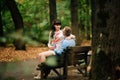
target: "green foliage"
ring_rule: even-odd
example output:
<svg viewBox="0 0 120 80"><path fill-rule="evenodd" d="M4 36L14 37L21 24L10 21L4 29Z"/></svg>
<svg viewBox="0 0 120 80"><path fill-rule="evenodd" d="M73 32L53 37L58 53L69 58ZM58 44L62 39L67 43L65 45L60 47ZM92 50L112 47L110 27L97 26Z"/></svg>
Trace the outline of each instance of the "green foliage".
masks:
<svg viewBox="0 0 120 80"><path fill-rule="evenodd" d="M0 37L0 42L6 43L5 42L7 41L5 37Z"/></svg>
<svg viewBox="0 0 120 80"><path fill-rule="evenodd" d="M92 34L91 25L91 10L90 1L92 0L79 0L79 6L78 4L79 10L78 8L79 16L78 14L79 18L79 25L81 33L82 34L84 35L82 36L85 36L86 39L89 33L89 36L91 37L90 33L91 34ZM84 38L84 37L83 37L83 38Z"/></svg>
<svg viewBox="0 0 120 80"><path fill-rule="evenodd" d="M49 12L49 0L31 0L33 1L29 0L15 0L17 4L17 6L22 16L24 24L24 36L26 40L34 40L40 43L44 42L45 43L47 42L48 38L48 33L51 28L50 26L49 15L50 17ZM14 38L10 36L7 35L9 34L13 34L15 30L14 25L10 12L6 6L5 3L5 1L3 0L2 3L2 17L3 29L5 36L4 38L1 38L1 41L5 41L5 39L7 39L6 42L8 43L12 43ZM56 0L57 10L57 15L60 20L61 18L62 23L62 27L66 26L70 26L71 24L71 20L70 5L70 1L68 0ZM86 6L87 6L85 2L85 0L79 0L79 4L78 2L79 8L79 23L80 25L81 23L80 27L83 27L85 26L81 26L82 24L86 26L90 24L86 23L90 20L90 6L89 9L89 15L85 12L88 10ZM87 27L86 30L87 32ZM79 28L81 29L83 28ZM29 38L31 39L28 39Z"/></svg>
<svg viewBox="0 0 120 80"><path fill-rule="evenodd" d="M71 19L70 8L69 10L70 2L70 1L65 0L67 1L62 0L56 3L57 7L57 15L59 19L61 19L63 27L67 25L69 25L70 27L71 22L70 17Z"/></svg>
<svg viewBox="0 0 120 80"><path fill-rule="evenodd" d="M21 5L23 6L19 5L19 9L22 9L20 10L23 17L24 22L25 26L25 34L32 38L34 40L39 42L43 41L42 35L43 37L44 35L44 31L47 32L45 31L50 29L49 26L49 18L48 7L49 9L48 5L48 1L42 0L38 0L30 1L32 0L28 0L23 2L25 3ZM45 38L44 37L45 41L49 40L46 38Z"/></svg>
<svg viewBox="0 0 120 80"><path fill-rule="evenodd" d="M2 12L2 18L3 28L4 34L8 34L12 32L13 30L14 32L14 26L10 12L8 10L4 12Z"/></svg>
<svg viewBox="0 0 120 80"><path fill-rule="evenodd" d="M57 57L55 56L51 56L47 58L46 63L47 65L52 66L56 66L57 64Z"/></svg>

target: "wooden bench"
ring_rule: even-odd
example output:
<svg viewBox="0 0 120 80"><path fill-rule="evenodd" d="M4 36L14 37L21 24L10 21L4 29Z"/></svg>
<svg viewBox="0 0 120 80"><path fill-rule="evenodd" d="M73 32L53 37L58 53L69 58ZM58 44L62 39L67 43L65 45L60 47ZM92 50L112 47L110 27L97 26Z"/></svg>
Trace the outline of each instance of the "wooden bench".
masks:
<svg viewBox="0 0 120 80"><path fill-rule="evenodd" d="M47 77L52 69L60 78L62 78L67 79L68 75L68 67L72 69L74 69L74 68L78 70L78 71L84 75L88 74L87 73L87 69L88 59L87 61L88 56L87 53L91 50L91 46L77 46L73 47L68 47L68 48L64 50L63 54L60 56L51 56L46 59L50 59L50 57L56 57L56 62L58 63L54 66L50 66L45 63L44 63L40 65L39 66L39 70L41 70L41 78L47 78ZM62 70L63 73L62 74L57 71L58 70L55 70L59 68L62 68L63 72ZM82 67L81 69L81 65L82 63Z"/></svg>

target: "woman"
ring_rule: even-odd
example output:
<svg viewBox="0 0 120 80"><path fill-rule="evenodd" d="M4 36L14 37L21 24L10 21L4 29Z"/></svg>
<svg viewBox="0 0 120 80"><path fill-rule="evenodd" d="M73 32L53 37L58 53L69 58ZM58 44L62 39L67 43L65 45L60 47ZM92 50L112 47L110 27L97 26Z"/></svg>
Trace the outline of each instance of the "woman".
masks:
<svg viewBox="0 0 120 80"><path fill-rule="evenodd" d="M45 62L45 58L48 56L52 55L56 55L55 54L53 50L55 49L59 50L61 47L62 42L64 39L64 38L61 28L61 21L57 19L53 21L52 26L52 30L49 35L49 39L48 44L49 50L41 53L40 52L38 57L39 59L40 64L41 63Z"/></svg>
<svg viewBox="0 0 120 80"><path fill-rule="evenodd" d="M52 30L49 34L49 37L48 46L52 51L54 48L59 49L61 48L61 43L64 38L61 28L61 21L57 19L53 21L52 24Z"/></svg>
<svg viewBox="0 0 120 80"><path fill-rule="evenodd" d="M39 53L38 58L40 63L46 62L45 61L47 56L54 55L55 55L54 49L60 50L59 49L61 48L62 42L64 38L61 28L61 21L59 19L55 19L52 23L52 29L49 34L49 39L48 44L49 50L41 53ZM40 79L40 72L38 72L38 75L33 78L35 79Z"/></svg>

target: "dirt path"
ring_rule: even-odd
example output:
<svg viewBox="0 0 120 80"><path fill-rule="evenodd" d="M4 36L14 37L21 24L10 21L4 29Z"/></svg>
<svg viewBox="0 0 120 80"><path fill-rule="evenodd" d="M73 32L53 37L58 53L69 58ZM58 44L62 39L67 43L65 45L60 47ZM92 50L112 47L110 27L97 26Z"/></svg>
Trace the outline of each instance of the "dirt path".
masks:
<svg viewBox="0 0 120 80"><path fill-rule="evenodd" d="M17 62L2 63L0 63L0 73L2 74L2 78L5 78L3 80L8 77L12 77L16 79L14 80L33 80L33 76L36 70L37 69L35 69L37 64L38 64L36 59L31 59L33 60L29 60Z"/></svg>
<svg viewBox="0 0 120 80"><path fill-rule="evenodd" d="M0 80L34 80L33 77L35 73L36 75L36 66L38 63L36 59L31 59L29 60L17 62L2 63L0 63L0 69L1 79ZM87 80L87 78L82 77L82 75L77 72L79 71L75 70L69 70L68 73L68 80ZM55 73L51 72L49 76L50 77L54 77L57 75ZM49 79L52 80L59 80L57 79ZM61 71L63 70L58 70Z"/></svg>

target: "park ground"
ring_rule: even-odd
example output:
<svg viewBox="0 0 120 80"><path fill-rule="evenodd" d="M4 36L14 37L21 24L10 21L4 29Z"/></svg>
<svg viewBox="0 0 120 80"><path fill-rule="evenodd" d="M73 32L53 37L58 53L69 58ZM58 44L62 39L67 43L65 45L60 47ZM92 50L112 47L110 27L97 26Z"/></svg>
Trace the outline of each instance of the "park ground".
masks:
<svg viewBox="0 0 120 80"><path fill-rule="evenodd" d="M49 49L45 46L28 46L26 47L26 51L22 50L15 50L15 48L10 46L8 47L0 47L0 80L34 80L33 77L37 72L36 71L36 65L38 64L37 57L38 53L48 50ZM69 79L70 80L87 80L87 77L83 77L82 74L81 74L76 70L70 70L68 71ZM83 43L85 44L81 44L84 45L90 45L90 43L88 42ZM52 73L48 76L55 76L55 73L51 72ZM58 71L62 71L61 69Z"/></svg>

